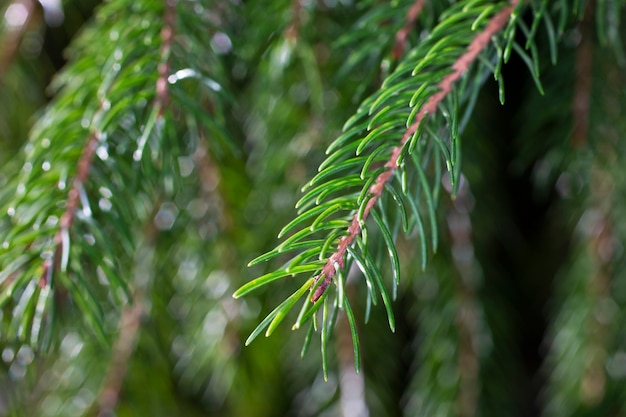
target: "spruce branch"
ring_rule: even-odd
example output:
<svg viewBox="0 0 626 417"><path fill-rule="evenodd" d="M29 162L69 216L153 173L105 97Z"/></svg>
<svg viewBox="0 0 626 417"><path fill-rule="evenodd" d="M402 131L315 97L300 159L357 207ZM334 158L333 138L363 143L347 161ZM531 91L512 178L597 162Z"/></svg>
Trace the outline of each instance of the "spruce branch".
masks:
<svg viewBox="0 0 626 417"><path fill-rule="evenodd" d="M163 4L137 3L129 21L116 19L129 5L119 0L102 5L95 21L75 42L70 63L55 81L56 97L34 128L24 154L26 160L21 171L0 197L10 228L3 232L0 254L0 305L14 307L10 323L1 336L5 339L19 338L33 345L49 346L54 308L60 303L76 305L101 342L107 344L105 321L116 314L106 314L129 301L131 284L123 272L131 264L136 242L134 234L149 215L150 205L168 182L180 177L176 160L181 153L194 153L194 138L210 134L215 152L232 145L224 131L218 80L219 68L213 55L204 53L201 62L197 50L200 46L210 49L203 30L212 25L202 7L194 2L170 0ZM194 105L208 100L216 109L213 118L206 118L206 108ZM91 43L107 38L100 48L93 48Z"/></svg>
<svg viewBox="0 0 626 417"><path fill-rule="evenodd" d="M344 269L346 252L362 228L361 224L366 221L371 210L380 198L386 186L399 166L399 158L407 143L417 131L424 120L430 114L436 113L439 105L452 90L452 85L466 72L482 50L490 41L493 36L502 29L507 22L519 0L512 0L509 6L504 7L498 14L491 18L485 29L474 38L468 47L466 52L457 59L452 66L453 72L444 77L437 87L438 92L431 96L417 113L416 120L409 127L402 137L400 144L393 149L390 159L383 166L388 169L378 176L368 192L370 196L362 213L355 213L348 229L348 234L340 239L337 249L329 258L322 270L321 274L314 278L314 284L321 280L321 284L317 285L311 299L314 303L320 298L330 284L336 273L336 269Z"/></svg>
<svg viewBox="0 0 626 417"><path fill-rule="evenodd" d="M279 279L305 274L310 276L295 292L269 314L248 337L247 345L262 332L269 336L308 290L310 296L306 297L293 328L297 329L312 318L312 325L318 321L317 312L322 309L322 358L326 373L328 327L333 325L338 310L350 308L344 289L346 271L355 266L362 271L367 287L366 321L371 307L382 299L391 330L395 330L395 319L391 303L396 296L400 278L400 260L394 241L400 231L419 237L422 268L426 267L429 244L435 252L438 244L437 208L444 169L448 171L454 195L460 180L460 133L467 123L480 88L489 73L499 76L501 64L509 59L512 49L523 55L525 50L514 42L515 28L519 24L527 38L534 36L518 17L525 3L514 1L496 4L457 4L443 13L427 37L410 51L384 81L378 91L364 101L353 116L345 123L342 135L328 146L326 160L320 165L318 174L302 189L306 194L295 204L300 214L280 231L279 238L291 234L273 250L250 261L251 266L296 251L282 266L243 285L233 295L237 298ZM373 255L375 247L370 241L376 239L387 252L392 275L392 292L385 287L379 254ZM534 77L538 77L535 53L525 57ZM355 323L351 320L352 335L357 338ZM337 291L328 296L332 282ZM528 47L532 52L535 43L531 41Z"/></svg>
<svg viewBox="0 0 626 417"><path fill-rule="evenodd" d="M50 285L51 277L53 273L53 268L59 267L65 270L69 261L69 240L70 230L73 226L80 199L81 193L84 194L84 189L89 177L89 173L98 142L102 136L102 132L98 131L94 130L87 139L84 147L77 164L77 172L72 182L72 185L68 193L64 211L60 218L58 230L54 238L54 242L57 248L53 250L53 256L44 260L43 266L43 270L39 284L41 288ZM94 120L102 118L104 101L101 101L100 105L94 114Z"/></svg>
<svg viewBox="0 0 626 417"><path fill-rule="evenodd" d="M145 302L145 283L135 290L132 304L124 307L120 315L117 339L112 347L112 358L97 401L97 408L93 414L99 417L113 414L127 373L128 365L136 344L139 335L142 315L146 313ZM162 119L169 102L168 78L170 74L170 58L173 40L175 35L175 15L176 0L166 0L163 21L163 27L160 34L162 43L160 49L161 60L157 67L158 75L155 87L155 94L154 107L157 113L157 118ZM157 231L153 226L145 234L153 241Z"/></svg>

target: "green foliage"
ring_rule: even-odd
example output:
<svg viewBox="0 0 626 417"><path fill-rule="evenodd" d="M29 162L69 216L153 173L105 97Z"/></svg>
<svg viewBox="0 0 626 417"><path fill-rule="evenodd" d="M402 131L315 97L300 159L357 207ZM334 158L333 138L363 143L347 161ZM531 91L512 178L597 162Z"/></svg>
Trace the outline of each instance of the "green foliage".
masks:
<svg viewBox="0 0 626 417"><path fill-rule="evenodd" d="M48 314L56 292L67 293L98 338L106 344L104 303L120 306L129 300L129 281L125 273L131 266L137 237L160 188L178 188L181 176L177 158L188 154L206 134L215 138L216 152L219 156L226 136L219 126L220 114L208 121L200 105L202 98L217 99L215 91L222 88L213 78L220 68L206 60L200 62L191 58L208 45L199 32L208 22L192 10L193 4L182 2L176 6L176 19L181 33L168 50L163 47L159 22L166 11L163 6L134 4L132 19L122 19L129 4L125 2L112 2L101 9L96 17L97 25L82 34L72 49L73 63L54 80L53 87L58 94L46 113L33 128L31 139L25 149L25 163L13 183L4 188L2 211L9 214L1 254L3 290L2 305L8 304L14 313L3 321L5 340L19 339L36 346L50 344L52 314ZM185 113L181 116L181 107L166 105L155 89L159 75L158 65L167 65L173 74L167 77L172 103L184 103ZM109 39L101 47L89 52L101 39ZM139 49L127 39L137 39L143 46ZM135 175L136 170L143 170L146 181ZM179 128L173 121L179 117L185 118Z"/></svg>
<svg viewBox="0 0 626 417"><path fill-rule="evenodd" d="M546 19L552 48L555 41L545 1L535 9L531 30L518 17L522 5L510 10L509 24L463 75L462 80L448 91L436 112L421 123L423 107L443 91L442 83L467 50L470 43L488 24L501 7L485 2L474 2L470 4L460 3L450 7L440 15L426 37L407 53L381 85L380 89L364 101L343 127L343 133L330 144L316 176L303 188L304 194L296 204L300 214L280 231L279 238L297 230L273 250L251 261L250 266L294 251L297 255L284 261L283 266L244 285L234 294L236 298L276 280L303 274L311 276L300 289L268 315L251 335L249 342L268 326L267 336L304 295L306 286L311 288L312 299L304 302L294 328L298 328L320 308L328 305L315 300L316 291L329 274L328 266L334 267L337 275L331 305L334 309L343 307L343 277L354 261L362 273L368 288L367 305L377 305L379 292L387 313L390 329L395 329L391 300L396 297L401 274L395 241L400 231L420 241L422 270L426 265L428 246L435 253L438 240L437 206L443 182L448 181L455 195L461 175L461 133L469 119L482 85L491 72L499 82L501 102L504 96L501 70L514 50L527 65L540 92L544 90L539 79L538 54L534 39L539 23ZM383 280L382 266L370 249L369 241L374 234L381 234L375 240L385 242L393 274L391 296ZM383 184L385 191L379 197L373 190L387 170L393 177ZM518 26L526 39L525 47L520 46L515 37ZM339 252L343 241L348 238L355 241L347 246L347 255ZM372 203L376 203L371 212L374 222L366 222ZM345 42L362 41L363 33ZM322 333L331 324L322 318ZM367 24L376 24L377 20L367 15ZM322 317L336 317L335 311ZM351 334L358 335L354 324ZM443 181L444 168L448 174Z"/></svg>
<svg viewBox="0 0 626 417"><path fill-rule="evenodd" d="M438 415L604 415L603 410L626 410L620 387L626 375L624 336L623 176L620 171L624 146L623 1L377 1L347 2L166 0L162 2L112 0L99 5L88 23L73 23L66 65L51 81L47 106L44 91L56 50L45 58L34 53L28 37L52 28L51 8L20 9L22 1L3 6L2 44L8 52L0 57L0 213L0 306L0 348L2 360L0 415ZM66 1L66 23L79 11ZM532 320L539 336L525 330ZM23 10L29 24L17 24Z"/></svg>

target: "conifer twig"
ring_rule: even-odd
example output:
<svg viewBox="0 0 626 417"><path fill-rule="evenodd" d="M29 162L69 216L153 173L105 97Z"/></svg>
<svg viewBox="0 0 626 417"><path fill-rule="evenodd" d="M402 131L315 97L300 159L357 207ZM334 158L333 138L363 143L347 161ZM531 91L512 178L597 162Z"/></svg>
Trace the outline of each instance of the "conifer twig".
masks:
<svg viewBox="0 0 626 417"><path fill-rule="evenodd" d="M132 305L125 306L120 318L119 332L112 351L112 359L98 401L98 417L112 415L118 400L127 371L130 358L137 342L141 323L141 317L145 312L145 284L137 289ZM167 0L164 15L164 23L161 33L161 61L158 66L158 76L155 88L156 96L154 105L158 112L158 117L163 117L163 111L167 107L169 99L168 78L170 71L170 58L175 29L175 14L176 0ZM155 239L156 230L151 224L146 233L148 241L152 243Z"/></svg>
<svg viewBox="0 0 626 417"><path fill-rule="evenodd" d="M158 66L158 77L156 85L156 100L155 105L158 109L159 117L162 117L162 113L167 106L169 98L168 83L168 79L170 72L170 62L169 57L171 52L175 28L175 14L176 0L167 0L164 17L164 25L161 31L161 37L162 41L161 50L161 61Z"/></svg>
<svg viewBox="0 0 626 417"><path fill-rule="evenodd" d="M38 285L42 288L50 284L50 278L54 268L58 267L57 261L60 257L62 259L68 256L69 247L69 235L75 219L81 193L84 193L84 185L88 179L91 166L98 142L101 136L101 132L94 128L88 138L78 161L77 168L77 172L75 176L66 201L65 210L60 218L59 227L55 235L54 240L55 249L52 256L44 260L43 269ZM100 118L104 109L104 104L105 100L101 100L99 107L94 114L92 121L92 126L94 121Z"/></svg>
<svg viewBox="0 0 626 417"><path fill-rule="evenodd" d="M425 4L425 0L416 0L409 10L407 15L407 19L405 24L396 34L396 40L392 55L395 60L397 60L403 55L406 48L406 40L419 16Z"/></svg>
<svg viewBox="0 0 626 417"><path fill-rule="evenodd" d="M356 212L347 230L348 234L342 237L339 241L338 246L334 253L329 257L320 274L316 276L313 285L317 287L312 296L311 300L315 302L321 297L331 282L336 272L336 268L343 268L345 263L345 256L348 248L361 231L363 223L367 218L371 210L382 195L384 188L398 168L398 161L404 146L427 117L437 111L439 105L452 90L452 86L467 71L484 47L488 45L492 37L504 27L517 4L520 0L511 0L510 4L504 8L490 19L486 27L470 43L465 53L460 56L452 66L453 72L444 77L438 86L438 92L430 97L419 111L414 122L407 130L403 136L399 145L394 148L390 158L384 165L388 169L379 175L369 190L369 197L361 218ZM317 285L320 279L324 280Z"/></svg>

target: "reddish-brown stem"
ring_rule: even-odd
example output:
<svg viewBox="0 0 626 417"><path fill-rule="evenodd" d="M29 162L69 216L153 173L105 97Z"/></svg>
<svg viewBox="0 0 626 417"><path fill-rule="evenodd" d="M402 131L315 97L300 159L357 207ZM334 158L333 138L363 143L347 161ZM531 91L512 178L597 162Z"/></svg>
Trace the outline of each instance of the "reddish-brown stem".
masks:
<svg viewBox="0 0 626 417"><path fill-rule="evenodd" d="M49 285L49 278L52 273L51 268L56 268L57 264L56 261L61 255L64 249L64 236L67 236L74 222L79 203L81 190L88 179L89 173L99 138L99 131L93 130L87 140L80 157L77 166L77 173L70 188L66 202L65 210L60 218L59 228L54 238L55 249L52 257L45 260L43 266L43 270L39 282L39 286L42 287ZM102 102L95 114L94 119L102 112Z"/></svg>
<svg viewBox="0 0 626 417"><path fill-rule="evenodd" d="M294 0L291 5L293 15L291 22L284 32L284 35L287 40L293 42L297 41L299 34L301 23L302 3L298 0Z"/></svg>
<svg viewBox="0 0 626 417"><path fill-rule="evenodd" d="M450 238L452 258L460 277L456 286L456 297L458 301L455 322L458 334L458 354L457 359L459 374L459 389L457 397L458 415L462 417L472 417L476 415L478 396L478 382L479 362L476 349L478 341L476 337L479 320L478 309L476 305L476 296L475 285L477 272L475 265L474 247L472 239L472 225L470 215L474 205L474 200L467 179L462 175L455 197L450 196L447 218L448 229ZM446 181L447 192L452 193L452 186Z"/></svg>
<svg viewBox="0 0 626 417"><path fill-rule="evenodd" d="M406 46L406 40L419 16L425 4L425 0L416 0L409 10L407 15L407 19L405 24L396 34L396 40L394 49L392 55L395 60L398 60L404 53Z"/></svg>
<svg viewBox="0 0 626 417"><path fill-rule="evenodd" d="M141 316L144 312L144 291L140 288L136 293L132 305L126 306L121 315L118 337L113 347L112 358L98 401L97 417L112 415L118 400L128 368L128 363L136 344L140 329L141 321ZM168 79L170 71L170 57L174 34L176 0L167 0L164 16L164 25L161 31L161 61L158 66L158 78L156 84L156 96L154 105L158 112L158 117L162 117L169 100ZM151 226L146 231L147 241L152 242L157 230Z"/></svg>
<svg viewBox="0 0 626 417"><path fill-rule="evenodd" d="M125 376L127 372L128 362L135 347L140 328L141 320L141 316L144 310L142 303L136 299L134 303L125 307L122 311L120 319L119 333L112 350L112 358L97 403L97 408L93 414L98 417L113 415L114 410L117 403Z"/></svg>
<svg viewBox="0 0 626 417"><path fill-rule="evenodd" d="M442 101L452 90L453 84L466 72L482 50L490 41L492 37L504 27L517 4L520 0L511 0L510 4L491 18L484 30L472 40L464 54L460 56L452 66L452 72L445 77L438 85L438 92L431 96L417 113L416 120L407 130L403 136L399 145L393 149L391 156L384 166L388 169L379 175L369 190L369 197L361 217L355 213L345 236L340 239L336 250L328 259L321 272L314 280L317 287L311 298L314 303L323 295L336 273L336 268L343 269L345 262L345 256L348 248L361 231L362 225L366 220L371 210L382 195L384 188L398 168L398 161L404 146L418 129L421 124L430 114L434 114ZM321 278L322 282L317 284Z"/></svg>
<svg viewBox="0 0 626 417"><path fill-rule="evenodd" d="M576 53L575 65L576 79L574 88L573 111L573 127L571 139L573 146L578 147L584 146L587 142L589 123L590 99L592 74L593 50L593 20L594 2L588 2L584 13L584 17L580 25L580 41Z"/></svg>
<svg viewBox="0 0 626 417"><path fill-rule="evenodd" d="M220 231L228 231L232 229L233 221L230 211L226 207L227 202L221 198L219 187L220 185L220 171L212 159L206 145L206 140L199 143L193 156L194 163L197 168L198 175L202 184L203 199L208 202L211 208L210 217L216 220Z"/></svg>
<svg viewBox="0 0 626 417"><path fill-rule="evenodd" d="M5 17L6 23L4 38L1 42L4 49L0 53L0 82L4 74L13 61L18 52L22 39L29 28L34 19L41 9L37 7L37 2L33 0L15 0L7 7L7 11L13 8L19 8L24 15L23 21L17 22L12 22Z"/></svg>
<svg viewBox="0 0 626 417"><path fill-rule="evenodd" d="M171 51L174 36L175 26L175 14L176 0L167 0L164 18L164 25L161 31L161 37L162 41L161 50L161 61L158 66L158 78L156 84L156 100L155 105L158 109L160 118L167 105L169 97L168 82L168 78L170 74L170 62L169 58Z"/></svg>

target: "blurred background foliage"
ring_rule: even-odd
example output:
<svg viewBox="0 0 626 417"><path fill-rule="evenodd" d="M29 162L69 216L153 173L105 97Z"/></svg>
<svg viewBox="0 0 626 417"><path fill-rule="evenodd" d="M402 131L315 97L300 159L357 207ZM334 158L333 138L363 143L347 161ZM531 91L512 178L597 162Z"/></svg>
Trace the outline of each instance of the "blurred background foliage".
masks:
<svg viewBox="0 0 626 417"><path fill-rule="evenodd" d="M157 129L170 139L159 144L147 133L147 151L162 149L162 153L125 168L146 184L109 199L98 184L117 168L103 157L91 168L97 181L89 197L101 192L100 208L133 201L129 216L110 220L130 229L127 245L110 226L99 236L80 218L77 227L108 250L128 287L129 303L110 302L121 289L101 276L108 264L101 253L83 255L94 261L73 265L101 283L86 302L102 301L100 342L89 327L90 309L78 307L61 291L54 295L54 318L48 346L32 343L13 325L26 289L6 295L14 275L1 274L3 335L0 339L0 416L528 416L626 416L626 269L623 243L626 236L626 183L621 156L626 156L626 78L623 65L623 0L531 2L520 18L530 24L533 14L549 3L560 39L556 57L549 29L537 31L536 57L545 94L540 94L524 60L515 54L503 68L506 104L500 104L501 86L489 76L462 137L464 179L455 200L443 192L438 208L440 246L424 272L418 260L419 244L404 237L396 242L404 273L394 308L396 332L391 334L383 306L374 307L366 324L364 287L351 270L345 286L361 333L361 373L355 373L351 334L345 320L338 320L330 347L328 382L324 382L317 339L303 358L300 354L306 331L291 332L286 324L246 348L242 344L261 319L294 290L291 285L276 285L235 301L231 295L241 285L271 270L271 265L246 266L249 260L276 247L276 234L296 213L294 204L324 158L324 152L365 97L377 90L403 53L395 36L404 29L413 1L282 0L157 2L116 0L104 5L92 0L7 0L0 5L0 178L3 205L16 193L16 180L33 151L45 155L80 153L91 134L72 127L105 106L95 101L102 63L115 54L115 27L127 34L135 16L158 16L145 29L162 38L168 7L178 2L182 11L176 23L190 32L179 39L175 32L169 76L171 107L155 91L160 69L155 60L142 61L142 56L164 56L162 47L134 36L118 41L137 54L136 81L109 89L129 116L112 121L110 160L134 154L124 140L141 141L149 112L154 111ZM423 12L405 35L407 50L426 37L441 13L456 2L426 0ZM42 148L47 131L71 135ZM10 236L11 220L0 221L2 240ZM79 107L76 117L61 112Z"/></svg>

